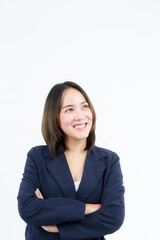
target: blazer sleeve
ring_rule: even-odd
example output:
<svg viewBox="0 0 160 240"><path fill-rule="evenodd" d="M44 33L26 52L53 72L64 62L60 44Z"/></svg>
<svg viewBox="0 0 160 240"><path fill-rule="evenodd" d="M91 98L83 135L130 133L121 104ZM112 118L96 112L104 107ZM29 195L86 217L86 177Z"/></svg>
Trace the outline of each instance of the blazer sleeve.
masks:
<svg viewBox="0 0 160 240"><path fill-rule="evenodd" d="M122 224L124 220L124 194L123 179L118 155L115 153L113 153L112 161L109 172L109 176L105 180L105 187L102 195L101 202L101 208L93 213L86 215L84 219L83 219L78 222L60 224L56 227L58 227L61 239L75 240L78 239L91 239L96 238L110 234L118 230Z"/></svg>
<svg viewBox="0 0 160 240"><path fill-rule="evenodd" d="M40 185L38 175L37 166L35 160L35 151L33 147L27 155L27 159L25 165L23 177L20 185L18 194L17 198L18 202L18 210L21 217L26 223L39 226L44 226L49 225L60 224L66 222L79 221L84 218L85 208L85 203L82 202L75 199L59 197L50 198L46 199L40 199L35 196L35 192L36 188L40 188Z"/></svg>

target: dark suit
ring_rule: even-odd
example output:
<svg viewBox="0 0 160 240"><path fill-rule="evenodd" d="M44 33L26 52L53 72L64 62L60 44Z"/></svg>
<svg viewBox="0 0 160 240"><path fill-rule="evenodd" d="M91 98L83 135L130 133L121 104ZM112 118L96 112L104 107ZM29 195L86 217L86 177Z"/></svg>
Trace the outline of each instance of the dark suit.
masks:
<svg viewBox="0 0 160 240"><path fill-rule="evenodd" d="M47 146L45 145L33 147L28 153L23 177L18 194L18 207L19 213L22 218L27 224L25 236L27 240L51 240L55 239L80 240L86 240L90 239L99 240L104 239L104 236L112 233L119 229L123 222L124 218L124 193L123 180L118 155L112 151L98 147L94 147L91 152L88 152L84 167L84 171L78 191L76 192L72 176L66 159L64 153L60 154L57 158L52 157ZM101 208L93 213L84 216L85 208L85 203L100 203L102 204ZM48 225L57 225L60 233L49 233L40 227ZM45 199L40 199L35 196L35 188L39 188Z"/></svg>

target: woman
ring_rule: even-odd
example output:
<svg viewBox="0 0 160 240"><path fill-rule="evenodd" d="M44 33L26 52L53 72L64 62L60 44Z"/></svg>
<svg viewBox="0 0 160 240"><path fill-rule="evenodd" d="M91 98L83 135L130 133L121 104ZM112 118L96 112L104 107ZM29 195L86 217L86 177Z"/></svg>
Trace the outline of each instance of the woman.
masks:
<svg viewBox="0 0 160 240"><path fill-rule="evenodd" d="M104 236L112 233L119 229L123 222L124 218L124 191L122 175L118 155L109 150L95 146L95 127L96 117L94 109L89 98L83 89L75 83L71 82L65 82L60 84L56 84L50 91L47 97L44 109L42 124L42 133L47 145L33 147L28 153L23 176L18 195L18 207L19 213L22 218L27 224L25 235L25 239L30 240L56 240L61 239L76 240L100 240L105 239Z"/></svg>

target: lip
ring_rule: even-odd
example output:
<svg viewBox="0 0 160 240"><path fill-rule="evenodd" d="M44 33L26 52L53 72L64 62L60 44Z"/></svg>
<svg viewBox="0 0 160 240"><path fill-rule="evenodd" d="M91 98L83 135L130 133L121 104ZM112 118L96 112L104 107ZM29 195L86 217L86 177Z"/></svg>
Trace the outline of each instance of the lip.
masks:
<svg viewBox="0 0 160 240"><path fill-rule="evenodd" d="M81 123L73 125L73 127L78 126L85 124L85 128L87 124L88 123L83 122L85 123Z"/></svg>

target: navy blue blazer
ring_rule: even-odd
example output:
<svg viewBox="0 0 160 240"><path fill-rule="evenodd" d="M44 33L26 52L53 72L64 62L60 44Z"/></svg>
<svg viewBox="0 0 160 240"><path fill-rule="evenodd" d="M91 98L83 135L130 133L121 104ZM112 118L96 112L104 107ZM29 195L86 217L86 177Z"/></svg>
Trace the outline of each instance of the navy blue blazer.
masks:
<svg viewBox="0 0 160 240"><path fill-rule="evenodd" d="M87 155L84 167L82 178L77 192L76 192L73 179L64 153L60 154L56 159L51 155L47 146L45 145L32 147L28 153L23 176L18 193L18 208L20 216L27 224L25 234L25 240L75 240L100 240L105 239L104 236L112 233L119 229L124 220L124 192L123 179L118 155L115 152L95 146ZM85 203L101 203L101 208L91 214L85 215ZM46 226L49 225L57 225L60 233L50 233L42 229L41 226ZM45 199L40 199L35 196L35 192L36 188L39 188Z"/></svg>

